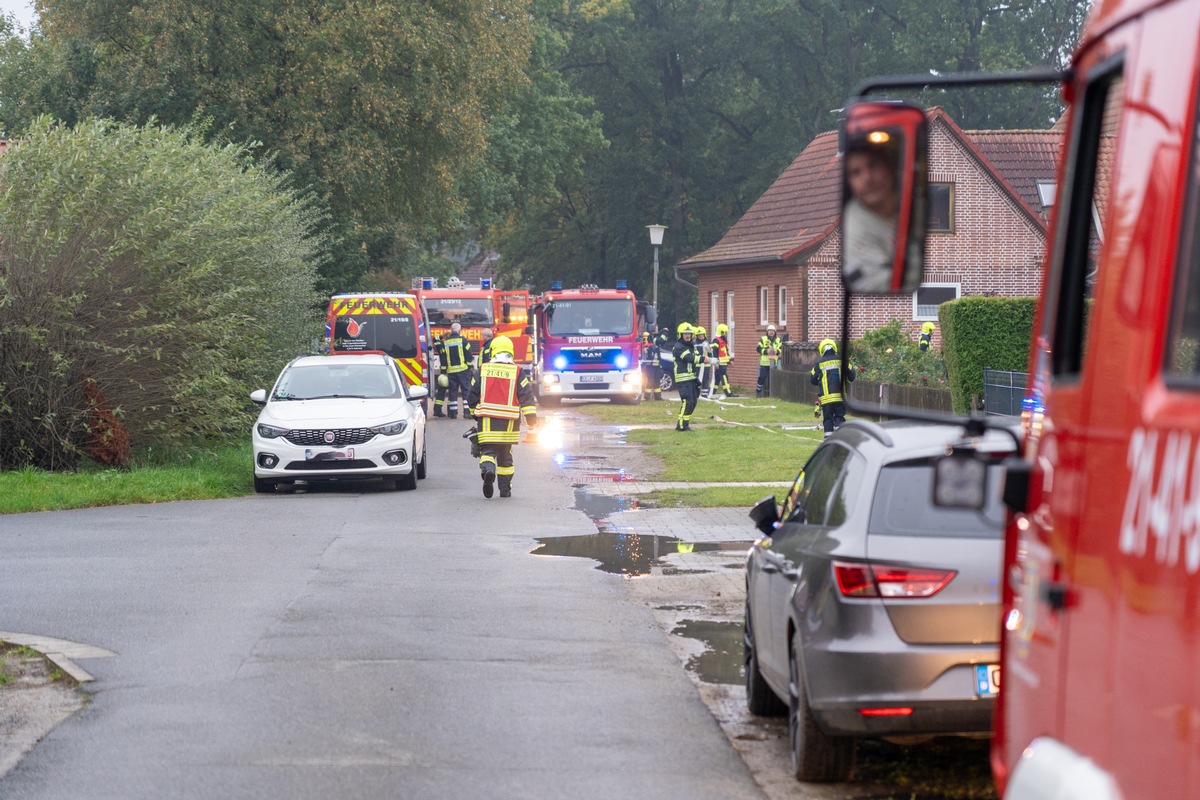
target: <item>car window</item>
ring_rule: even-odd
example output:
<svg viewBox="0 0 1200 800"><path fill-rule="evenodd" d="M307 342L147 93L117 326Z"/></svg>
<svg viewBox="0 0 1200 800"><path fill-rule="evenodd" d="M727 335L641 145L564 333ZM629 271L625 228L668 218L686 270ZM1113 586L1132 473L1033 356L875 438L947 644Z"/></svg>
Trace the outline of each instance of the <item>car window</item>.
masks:
<svg viewBox="0 0 1200 800"><path fill-rule="evenodd" d="M843 462L838 479L832 491L827 508L827 515L824 524L831 527L844 524L849 510L857 499L861 487L866 477L866 462L857 452L847 451L850 455Z"/></svg>
<svg viewBox="0 0 1200 800"><path fill-rule="evenodd" d="M819 470L820 466L829 456L831 448L827 447L822 447L817 449L797 475L781 507L780 519L785 522L803 522L804 501L811 485L808 480L809 475L814 475Z"/></svg>
<svg viewBox="0 0 1200 800"><path fill-rule="evenodd" d="M339 397L349 397L371 399L403 397L404 393L394 371L385 364L323 364L315 365L294 366L286 370L280 379L274 393L275 399L298 400Z"/></svg>
<svg viewBox="0 0 1200 800"><path fill-rule="evenodd" d="M829 516L830 500L842 474L842 468L849 457L850 451L844 447L837 445L830 445L825 448L828 452L828 457L824 459L819 469L811 474L809 491L804 501L804 520L807 524L818 525L830 525Z"/></svg>
<svg viewBox="0 0 1200 800"><path fill-rule="evenodd" d="M874 535L971 538L1002 538L1005 518L1002 502L1002 468L999 463L988 466L988 481L987 504L982 511L937 507L932 502L933 462L928 459L891 463L881 470L872 504L868 533Z"/></svg>

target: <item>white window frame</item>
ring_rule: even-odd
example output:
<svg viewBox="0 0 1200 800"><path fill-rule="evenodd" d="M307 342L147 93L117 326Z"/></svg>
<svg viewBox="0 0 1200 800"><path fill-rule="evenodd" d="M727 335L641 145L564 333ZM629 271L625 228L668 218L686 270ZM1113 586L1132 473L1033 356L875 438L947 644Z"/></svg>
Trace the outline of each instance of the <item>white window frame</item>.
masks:
<svg viewBox="0 0 1200 800"><path fill-rule="evenodd" d="M720 295L718 291L712 291L710 294L710 314L709 339L715 338L715 330L718 318L719 304Z"/></svg>
<svg viewBox="0 0 1200 800"><path fill-rule="evenodd" d="M769 325L769 287L765 286L759 286L759 308L760 324L764 326Z"/></svg>
<svg viewBox="0 0 1200 800"><path fill-rule="evenodd" d="M781 327L786 327L788 319L787 310L787 296L788 294L786 285L779 285L777 288L778 324Z"/></svg>
<svg viewBox="0 0 1200 800"><path fill-rule="evenodd" d="M734 353L734 336L735 332L734 309L734 298L735 294L732 290L725 293L726 307L726 316L725 323L728 327L727 340L728 349L731 355Z"/></svg>
<svg viewBox="0 0 1200 800"><path fill-rule="evenodd" d="M912 294L913 308L913 320L918 321L937 321L938 317L937 310L938 306L918 306L918 296L921 289L930 288L953 288L955 292L954 300L962 297L961 283L941 283L931 282L921 284L917 291Z"/></svg>

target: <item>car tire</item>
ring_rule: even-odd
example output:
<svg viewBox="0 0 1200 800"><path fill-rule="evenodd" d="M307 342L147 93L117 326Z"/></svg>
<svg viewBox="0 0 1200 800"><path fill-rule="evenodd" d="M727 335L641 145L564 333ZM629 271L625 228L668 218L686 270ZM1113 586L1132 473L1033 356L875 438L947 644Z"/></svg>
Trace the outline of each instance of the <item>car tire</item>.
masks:
<svg viewBox="0 0 1200 800"><path fill-rule="evenodd" d="M856 757L857 741L850 737L837 737L826 734L819 726L810 708L801 655L802 646L799 633L793 633L790 662L788 729L793 772L797 780L807 782L842 782L849 779L853 771Z"/></svg>
<svg viewBox="0 0 1200 800"><path fill-rule="evenodd" d="M747 708L752 714L763 717L782 717L788 713L788 706L777 696L764 679L758 666L757 650L750 620L749 606L747 605L745 614L743 644L744 648L744 667Z"/></svg>
<svg viewBox="0 0 1200 800"><path fill-rule="evenodd" d="M276 492L277 483L274 480L262 479L255 477L254 480L254 491L257 493L271 494Z"/></svg>
<svg viewBox="0 0 1200 800"><path fill-rule="evenodd" d="M403 491L416 490L418 478L415 466L407 475L402 475L395 480L396 489Z"/></svg>
<svg viewBox="0 0 1200 800"><path fill-rule="evenodd" d="M427 477L427 453L425 448L423 446L423 451L420 459L415 468L417 478L424 479Z"/></svg>
<svg viewBox="0 0 1200 800"><path fill-rule="evenodd" d="M659 388L664 392L673 390L675 387L675 380L673 374L663 372L659 382Z"/></svg>

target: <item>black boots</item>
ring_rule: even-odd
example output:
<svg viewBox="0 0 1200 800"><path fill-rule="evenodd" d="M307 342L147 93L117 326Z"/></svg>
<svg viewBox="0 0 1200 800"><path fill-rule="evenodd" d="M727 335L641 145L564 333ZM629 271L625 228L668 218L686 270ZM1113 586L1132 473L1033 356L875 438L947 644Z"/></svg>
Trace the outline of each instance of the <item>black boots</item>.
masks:
<svg viewBox="0 0 1200 800"><path fill-rule="evenodd" d="M486 467L482 469L483 489L483 493L484 497L489 499L493 496L494 486L496 475L495 469Z"/></svg>

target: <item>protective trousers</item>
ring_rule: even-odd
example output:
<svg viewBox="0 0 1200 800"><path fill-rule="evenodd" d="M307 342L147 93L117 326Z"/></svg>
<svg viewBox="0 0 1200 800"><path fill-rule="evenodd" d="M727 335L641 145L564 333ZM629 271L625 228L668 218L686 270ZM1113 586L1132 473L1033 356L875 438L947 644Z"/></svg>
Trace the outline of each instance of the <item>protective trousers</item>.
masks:
<svg viewBox="0 0 1200 800"><path fill-rule="evenodd" d="M845 423L845 404L841 401L833 401L835 402L821 403L823 422L824 436L828 437Z"/></svg>
<svg viewBox="0 0 1200 800"><path fill-rule="evenodd" d="M515 470L511 443L488 442L479 444L480 452L479 462L481 471L485 484L489 482L487 476L490 471L496 478L499 485L501 497L510 496L512 482Z"/></svg>
<svg viewBox="0 0 1200 800"><path fill-rule="evenodd" d="M468 369L453 373L448 373L449 386L446 391L446 405L449 419L457 418L460 408L463 412L464 417L467 416L467 396L471 383L471 370Z"/></svg>
<svg viewBox="0 0 1200 800"><path fill-rule="evenodd" d="M642 371L644 384L643 395L645 399L662 400L661 379L662 371L657 361L642 363Z"/></svg>
<svg viewBox="0 0 1200 800"><path fill-rule="evenodd" d="M766 392L769 397L770 381L770 375L771 367L768 365L761 365L759 369L756 390L756 396L761 397Z"/></svg>
<svg viewBox="0 0 1200 800"><path fill-rule="evenodd" d="M697 404L701 388L695 380L680 382L677 387L680 395L681 405L676 430L685 431L690 430L690 420Z"/></svg>

